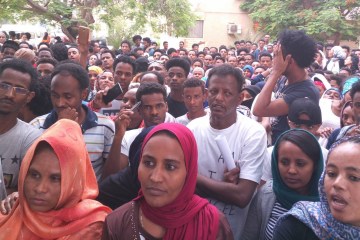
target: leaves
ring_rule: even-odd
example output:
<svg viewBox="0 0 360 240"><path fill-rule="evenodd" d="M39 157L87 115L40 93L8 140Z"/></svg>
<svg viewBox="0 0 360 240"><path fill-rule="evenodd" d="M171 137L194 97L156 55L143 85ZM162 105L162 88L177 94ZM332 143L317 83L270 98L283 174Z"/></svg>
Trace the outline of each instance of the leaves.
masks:
<svg viewBox="0 0 360 240"><path fill-rule="evenodd" d="M285 28L297 29L301 29L319 40L324 40L336 36L340 36L344 39L349 40L355 40L360 34L360 24L359 20L360 8L360 2L351 0L344 1L334 0L274 0L270 1L258 0L247 0L241 5L241 9L249 12L252 20L259 22L259 30L275 36Z"/></svg>
<svg viewBox="0 0 360 240"><path fill-rule="evenodd" d="M154 32L166 32L171 35L180 36L185 36L197 18L191 12L189 0L95 0L91 1L85 0L77 0L73 1L67 0L0 0L0 21L7 20L14 20L14 22L22 19L39 21L44 22L54 21L60 25L62 29L84 25L93 26L94 22L93 12L99 14L101 20L105 22L109 27L109 34L114 38L113 34L120 34L117 38L127 37L140 32L147 26L151 26ZM66 33L70 39L74 40L74 38Z"/></svg>

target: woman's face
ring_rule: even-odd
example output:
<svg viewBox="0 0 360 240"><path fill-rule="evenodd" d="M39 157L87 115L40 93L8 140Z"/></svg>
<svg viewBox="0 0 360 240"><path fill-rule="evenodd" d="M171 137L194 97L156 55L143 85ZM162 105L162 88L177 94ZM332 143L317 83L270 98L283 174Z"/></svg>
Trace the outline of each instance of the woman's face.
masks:
<svg viewBox="0 0 360 240"><path fill-rule="evenodd" d="M0 44L3 44L6 40L6 35L2 32L0 32Z"/></svg>
<svg viewBox="0 0 360 240"><path fill-rule="evenodd" d="M324 96L323 94L323 98L336 100L340 100L340 93L334 90L327 90L325 94Z"/></svg>
<svg viewBox="0 0 360 240"><path fill-rule="evenodd" d="M348 126L354 124L355 122L355 121L352 109L350 105L345 108L341 117L342 123L343 121L344 126Z"/></svg>
<svg viewBox="0 0 360 240"><path fill-rule="evenodd" d="M88 77L89 75L90 84L90 88L93 89L94 89L94 85L97 79L98 75L99 74L95 71L91 70L89 70Z"/></svg>
<svg viewBox="0 0 360 240"><path fill-rule="evenodd" d="M114 85L114 78L112 73L110 72L105 72L101 74L100 73L98 81L99 85L99 90L103 90L107 87L112 88Z"/></svg>
<svg viewBox="0 0 360 240"><path fill-rule="evenodd" d="M335 219L344 223L356 226L360 226L360 171L360 163L359 159L360 151L360 145L358 144L348 142L338 145L329 155L325 171L324 186L327 199L331 212Z"/></svg>
<svg viewBox="0 0 360 240"><path fill-rule="evenodd" d="M348 56L344 61L344 65L348 67L351 67L352 63L352 61L351 56Z"/></svg>
<svg viewBox="0 0 360 240"><path fill-rule="evenodd" d="M280 143L278 151L278 166L282 181L290 188L303 195L307 194L308 190L308 186L314 171L314 162L296 145L288 141L284 141Z"/></svg>
<svg viewBox="0 0 360 240"><path fill-rule="evenodd" d="M41 212L47 212L51 210L55 209L61 194L61 172L58 158L53 150L49 147L40 146L37 150L33 158L25 179L24 184L24 195L29 206L31 210Z"/></svg>
<svg viewBox="0 0 360 240"><path fill-rule="evenodd" d="M187 172L184 159L184 155L181 146L177 140L165 134L160 134L152 137L146 144L143 150L142 156L138 171L139 180L141 184L141 188L143 192L146 202L152 207L162 207L174 201L181 191L185 182Z"/></svg>
<svg viewBox="0 0 360 240"><path fill-rule="evenodd" d="M91 55L89 59L89 65L91 66L95 65L95 63L98 59L95 55Z"/></svg>

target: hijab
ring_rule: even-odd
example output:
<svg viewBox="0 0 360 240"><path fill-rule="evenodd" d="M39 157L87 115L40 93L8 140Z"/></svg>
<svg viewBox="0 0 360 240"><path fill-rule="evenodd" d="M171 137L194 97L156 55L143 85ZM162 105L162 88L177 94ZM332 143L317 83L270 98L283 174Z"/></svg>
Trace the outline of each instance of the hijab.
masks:
<svg viewBox="0 0 360 240"><path fill-rule="evenodd" d="M277 223L277 226L281 224L281 222L289 216L293 216L302 222L311 229L315 233L317 237L323 240L344 239L359 239L360 233L360 227L345 224L337 220L332 216L325 192L324 181L325 173L322 173L319 183L320 202L299 202L294 205L294 207L280 218ZM333 144L332 148L330 150L328 157L332 150L342 143L348 140L350 138L345 138L338 142Z"/></svg>
<svg viewBox="0 0 360 240"><path fill-rule="evenodd" d="M93 223L104 221L106 216L111 210L93 199L97 196L98 190L96 178L90 162L79 124L71 120L63 119L58 121L43 133L32 145L27 152L22 162L20 170L18 183L19 191L19 198L8 216L0 220L0 239L33 239L37 238L46 239L71 239L70 235L74 234L85 228ZM38 212L31 210L24 195L24 184L27 173L32 161L37 148L41 142L45 142L50 145L52 149L58 157L61 173L61 192L55 209L47 212Z"/></svg>
<svg viewBox="0 0 360 240"><path fill-rule="evenodd" d="M274 151L273 149L271 164L273 179L273 190L276 196L277 201L285 208L289 210L296 202L304 200L311 201L319 201L318 184L319 179L323 170L323 158L321 148L315 136L309 132L305 130L299 129L292 129L287 131L280 135L274 146ZM295 131L300 131L304 132L312 137L315 143L319 149L320 154L320 158L314 164L314 171L311 179L309 183L309 192L307 195L303 195L288 187L283 181L281 177L278 165L278 157L279 145L284 141L289 141L287 140L282 140L283 136ZM292 143L296 145L293 141Z"/></svg>
<svg viewBox="0 0 360 240"><path fill-rule="evenodd" d="M164 123L158 125L151 130L144 140L142 147L142 152L147 142L157 133L163 131L167 131L174 135L180 144L184 154L184 159L187 173L184 185L181 191L174 201L162 207L154 208L146 203L142 190L140 189L139 194L135 201L140 201L140 206L144 215L153 222L167 229L164 238L165 239L216 239L219 225L219 214L217 208L204 199L194 194L196 185L197 174L198 166L197 167L198 154L196 141L191 131L185 126L175 123Z"/></svg>

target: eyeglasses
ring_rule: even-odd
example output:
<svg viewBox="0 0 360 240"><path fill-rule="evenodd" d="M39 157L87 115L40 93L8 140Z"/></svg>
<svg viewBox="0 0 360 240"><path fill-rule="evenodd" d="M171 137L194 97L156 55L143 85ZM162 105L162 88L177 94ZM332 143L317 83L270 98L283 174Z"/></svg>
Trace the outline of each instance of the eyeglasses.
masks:
<svg viewBox="0 0 360 240"><path fill-rule="evenodd" d="M13 87L12 85L5 83L0 83L0 91L6 93L4 92L8 92L10 90L15 90L15 93L20 95L24 95L28 94L29 90L25 88L19 87Z"/></svg>

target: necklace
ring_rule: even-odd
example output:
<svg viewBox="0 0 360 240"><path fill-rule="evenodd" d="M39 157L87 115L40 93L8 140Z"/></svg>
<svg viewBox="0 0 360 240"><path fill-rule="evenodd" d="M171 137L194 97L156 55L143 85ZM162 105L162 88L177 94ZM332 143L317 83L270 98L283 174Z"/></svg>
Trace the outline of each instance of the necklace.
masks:
<svg viewBox="0 0 360 240"><path fill-rule="evenodd" d="M142 212L140 209L140 223L142 228L144 229L143 219Z"/></svg>

